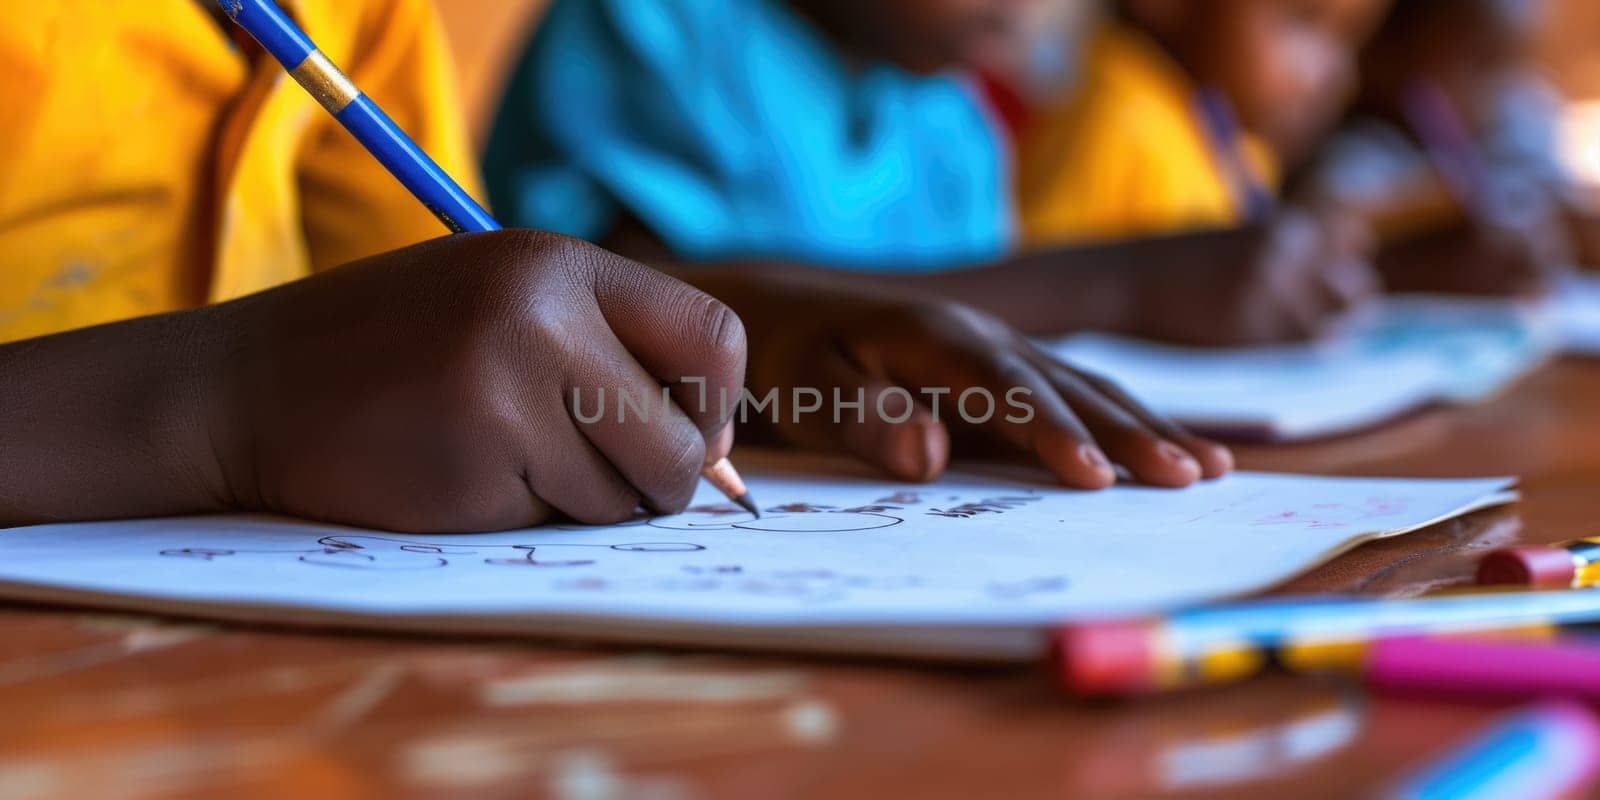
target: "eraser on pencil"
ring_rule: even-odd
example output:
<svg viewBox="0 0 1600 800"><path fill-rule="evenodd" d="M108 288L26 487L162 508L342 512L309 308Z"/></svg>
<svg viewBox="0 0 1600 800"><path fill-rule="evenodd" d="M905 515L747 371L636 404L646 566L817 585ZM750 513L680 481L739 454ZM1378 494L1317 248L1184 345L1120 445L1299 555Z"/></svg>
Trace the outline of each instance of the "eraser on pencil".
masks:
<svg viewBox="0 0 1600 800"><path fill-rule="evenodd" d="M1480 585L1512 584L1543 588L1565 588L1572 587L1577 568L1573 554L1566 549L1536 545L1506 548L1489 553L1479 563L1477 580Z"/></svg>
<svg viewBox="0 0 1600 800"><path fill-rule="evenodd" d="M1151 689L1156 657L1153 641L1154 625L1150 620L1119 620L1068 625L1058 631L1055 642L1055 661L1060 680L1069 691L1085 695L1120 695L1140 693Z"/></svg>

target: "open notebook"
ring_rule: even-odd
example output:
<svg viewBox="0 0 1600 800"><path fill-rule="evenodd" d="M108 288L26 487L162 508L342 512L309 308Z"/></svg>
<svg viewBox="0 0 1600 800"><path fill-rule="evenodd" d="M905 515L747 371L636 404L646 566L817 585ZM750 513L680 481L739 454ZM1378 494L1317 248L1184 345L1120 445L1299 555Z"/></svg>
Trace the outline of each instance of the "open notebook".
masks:
<svg viewBox="0 0 1600 800"><path fill-rule="evenodd" d="M1244 474L1178 491L1122 485L1099 493L1052 488L1033 472L995 470L951 475L932 485L889 484L840 463L742 455L741 467L767 514L757 521L704 487L687 513L605 527L559 526L496 534L415 536L313 525L262 516L225 516L43 526L0 531L0 596L212 618L448 633L512 634L720 647L829 651L920 657L1010 660L1039 656L1051 626L1076 618L1150 611L1238 595L1269 587L1367 539L1401 533L1513 498L1511 479L1399 480Z"/></svg>
<svg viewBox="0 0 1600 800"><path fill-rule="evenodd" d="M1335 340L1309 344L1231 349L1196 349L1088 333L1045 344L1057 357L1114 378L1153 409L1199 430L1225 436L1277 440L1296 440L1332 436L1371 427L1433 404L1478 402L1487 399L1539 365L1552 351L1577 344L1579 317L1589 306L1574 290L1561 293L1562 303L1535 307L1510 302L1416 297L1390 299Z"/></svg>

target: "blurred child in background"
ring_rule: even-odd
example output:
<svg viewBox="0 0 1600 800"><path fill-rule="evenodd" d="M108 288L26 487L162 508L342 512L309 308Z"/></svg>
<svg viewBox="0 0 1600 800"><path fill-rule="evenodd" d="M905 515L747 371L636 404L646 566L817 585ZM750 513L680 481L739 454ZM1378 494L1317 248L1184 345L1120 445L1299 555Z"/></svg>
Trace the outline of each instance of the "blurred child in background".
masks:
<svg viewBox="0 0 1600 800"><path fill-rule="evenodd" d="M539 223L592 240L606 240L633 218L682 258L703 262L737 256L779 256L846 267L916 271L987 261L1001 256L1010 245L1011 203L1005 188L1009 168L995 126L959 79L935 73L1008 30L1009 10L1030 4L1022 2L782 0L557 0L548 13L514 79L489 145L486 169L498 212L521 224Z"/></svg>
<svg viewBox="0 0 1600 800"><path fill-rule="evenodd" d="M1221 0L1199 3L1176 0L1119 0L1091 40L1076 87L1043 112L1024 131L1018 173L1020 204L1028 241L1042 245L1154 235L1194 229L1236 226L1271 215L1283 163L1301 159L1337 119L1355 86L1357 50L1383 11L1383 0Z"/></svg>
<svg viewBox="0 0 1600 800"><path fill-rule="evenodd" d="M1354 237L1294 214L1231 230L1074 249L1019 249L1010 146L961 70L1012 43L1039 0L556 0L513 76L486 154L489 186L498 211L514 224L551 228L597 241L655 262L712 263L775 275L809 274L815 284L961 300L1035 335L1094 329L1193 343L1230 344L1315 336L1373 288ZM1339 4L1332 21L1315 25L1353 39L1362 13Z"/></svg>
<svg viewBox="0 0 1600 800"><path fill-rule="evenodd" d="M1364 215L1384 243L1379 261L1390 289L1527 295L1541 291L1572 259L1568 233L1587 231L1593 218L1579 201L1557 159L1555 124L1561 102L1539 75L1534 61L1535 36L1545 5L1541 0L1397 0L1381 29L1362 55L1362 88L1354 112L1309 173L1308 189Z"/></svg>

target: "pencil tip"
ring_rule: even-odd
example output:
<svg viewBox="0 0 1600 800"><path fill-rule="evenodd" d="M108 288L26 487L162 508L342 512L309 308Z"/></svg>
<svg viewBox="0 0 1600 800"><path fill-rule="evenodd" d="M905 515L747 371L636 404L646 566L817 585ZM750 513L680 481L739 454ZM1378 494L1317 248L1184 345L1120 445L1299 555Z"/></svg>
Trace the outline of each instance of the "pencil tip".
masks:
<svg viewBox="0 0 1600 800"><path fill-rule="evenodd" d="M758 506L754 502L750 495L746 493L734 499L742 507L758 519L762 516Z"/></svg>

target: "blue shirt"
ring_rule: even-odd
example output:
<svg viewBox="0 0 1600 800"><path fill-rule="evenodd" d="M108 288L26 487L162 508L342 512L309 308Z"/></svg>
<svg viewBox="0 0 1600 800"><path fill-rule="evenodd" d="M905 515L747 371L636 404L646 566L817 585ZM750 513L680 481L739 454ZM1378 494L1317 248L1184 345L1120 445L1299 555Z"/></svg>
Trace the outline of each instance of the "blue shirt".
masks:
<svg viewBox="0 0 1600 800"><path fill-rule="evenodd" d="M497 213L508 223L596 239L632 215L685 259L774 258L872 270L918 271L968 265L1001 256L1014 239L1008 168L999 134L969 85L955 78L918 76L886 63L853 64L824 35L780 0L556 0L513 75L486 154L487 181Z"/></svg>

